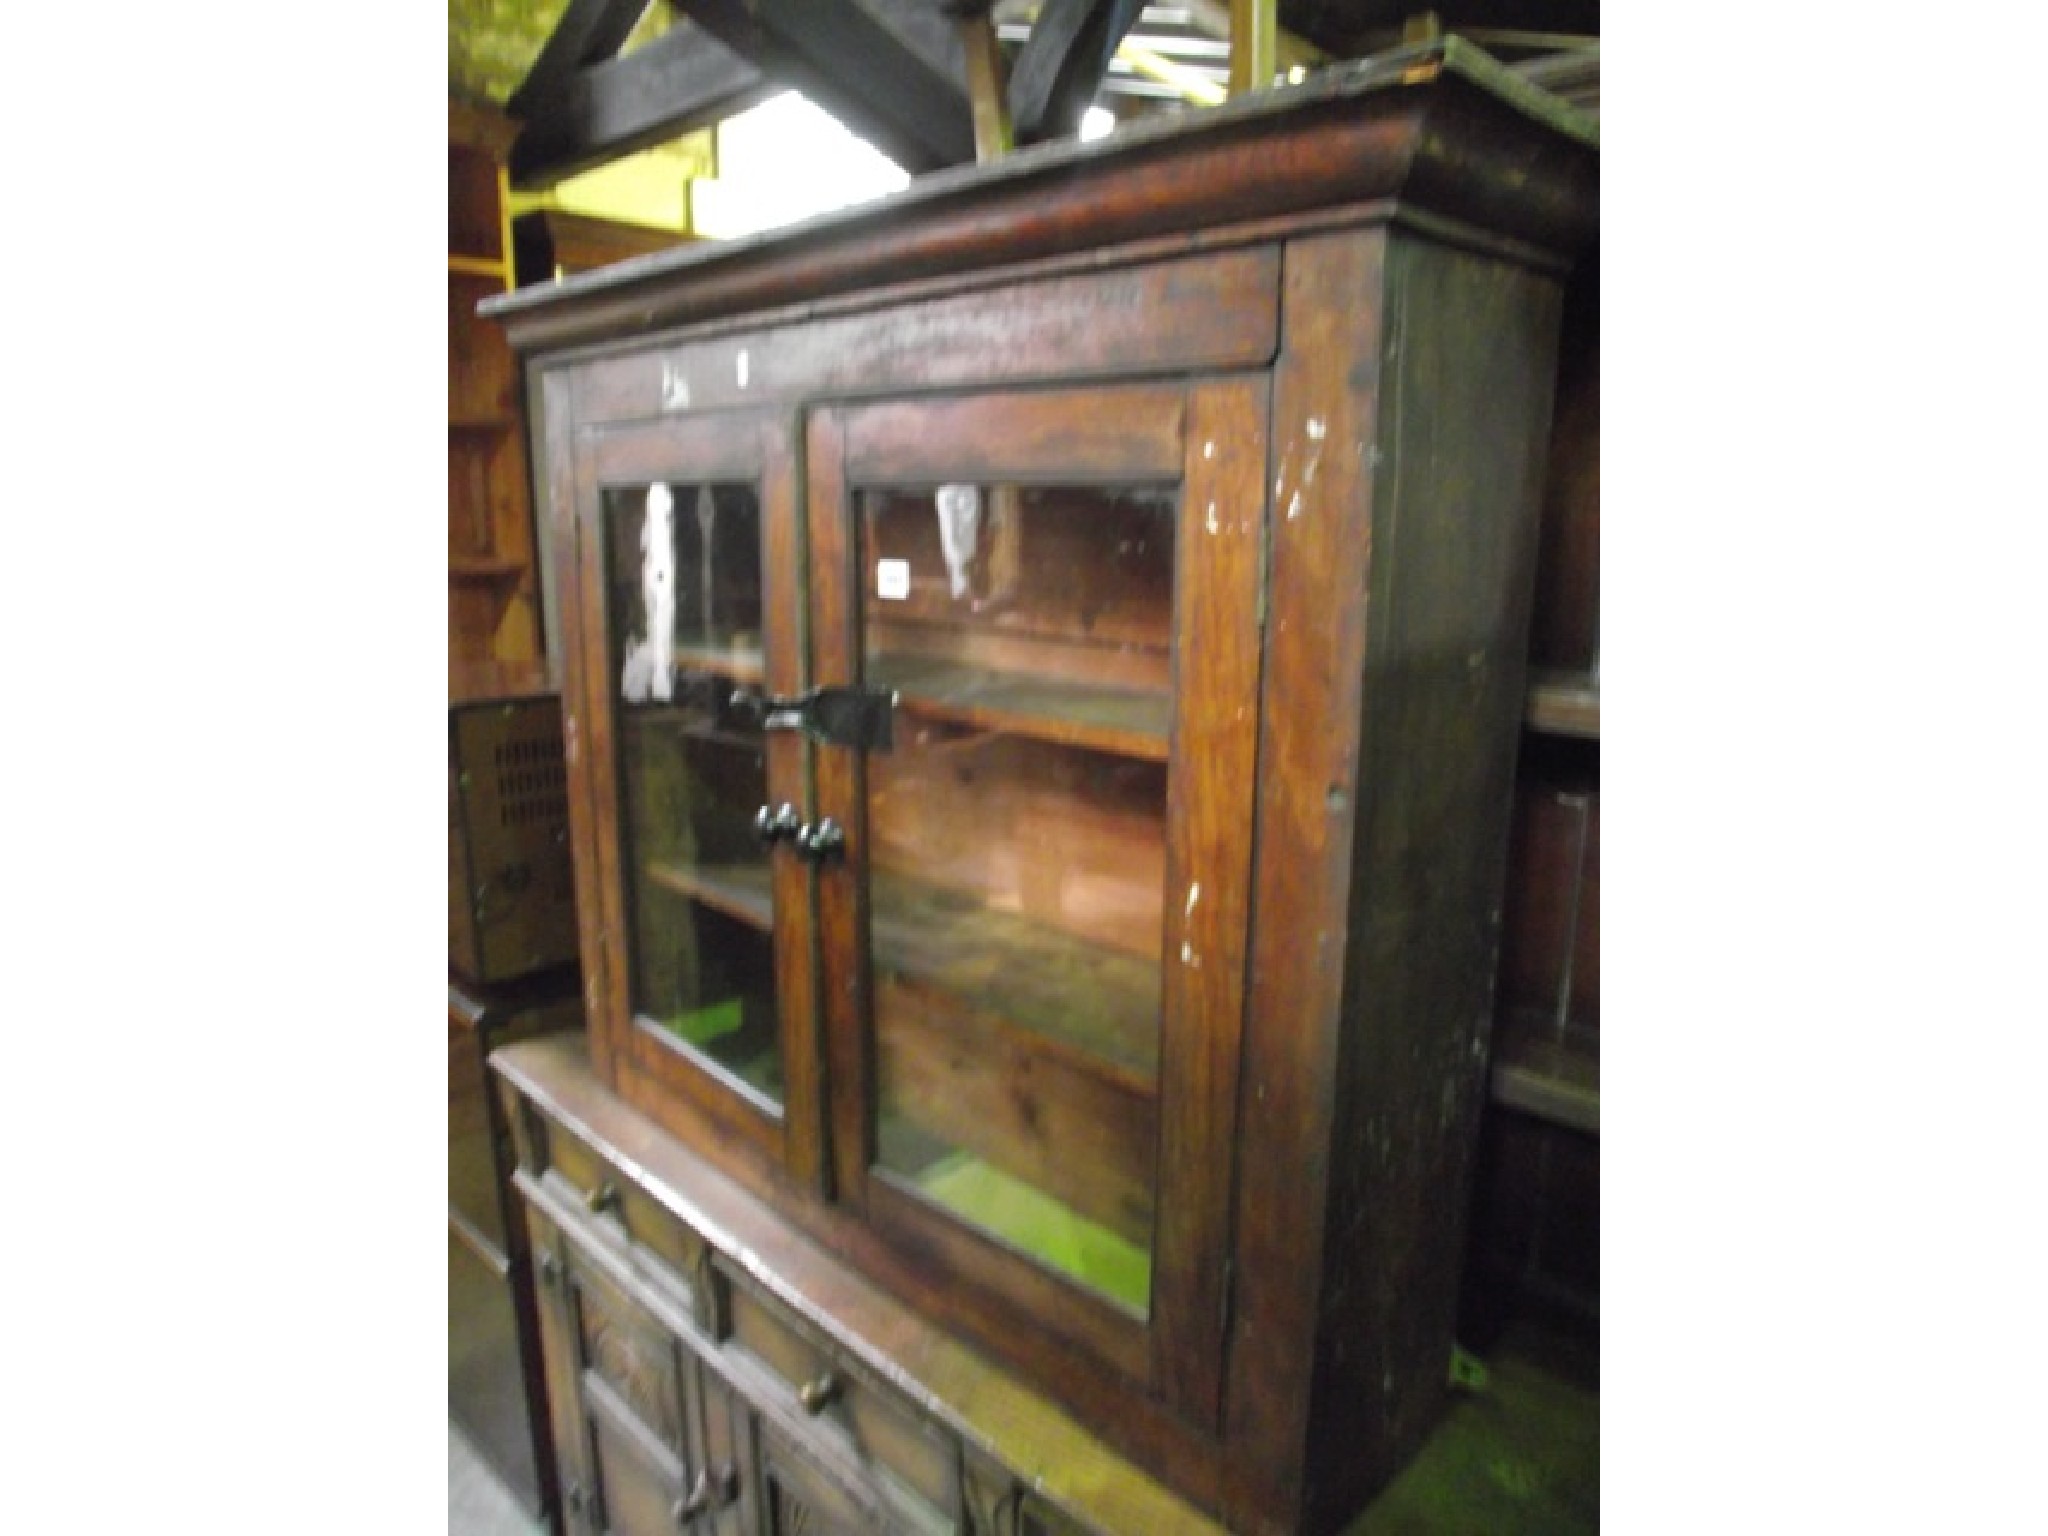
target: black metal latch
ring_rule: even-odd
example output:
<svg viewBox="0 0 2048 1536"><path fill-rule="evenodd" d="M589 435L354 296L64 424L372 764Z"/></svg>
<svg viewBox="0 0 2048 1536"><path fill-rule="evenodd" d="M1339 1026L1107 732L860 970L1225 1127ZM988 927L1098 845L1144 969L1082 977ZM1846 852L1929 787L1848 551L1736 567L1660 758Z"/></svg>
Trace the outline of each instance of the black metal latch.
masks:
<svg viewBox="0 0 2048 1536"><path fill-rule="evenodd" d="M815 740L832 745L865 750L890 751L893 745L893 712L899 697L895 691L854 686L832 686L813 689L792 698L775 697L741 689L732 694L732 706L755 717L764 730L801 730Z"/></svg>

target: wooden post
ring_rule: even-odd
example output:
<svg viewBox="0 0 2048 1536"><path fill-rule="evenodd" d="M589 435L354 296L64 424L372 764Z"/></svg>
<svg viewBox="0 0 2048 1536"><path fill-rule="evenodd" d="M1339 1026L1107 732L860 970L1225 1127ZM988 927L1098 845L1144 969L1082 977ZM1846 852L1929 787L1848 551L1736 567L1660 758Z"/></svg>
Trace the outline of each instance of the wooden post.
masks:
<svg viewBox="0 0 2048 1536"><path fill-rule="evenodd" d="M988 0L974 3L951 7L963 43L977 162L986 162L1008 153L1015 145L1007 100L1007 82Z"/></svg>
<svg viewBox="0 0 2048 1536"><path fill-rule="evenodd" d="M1230 0L1230 44L1229 95L1235 97L1271 87L1277 74L1277 0Z"/></svg>

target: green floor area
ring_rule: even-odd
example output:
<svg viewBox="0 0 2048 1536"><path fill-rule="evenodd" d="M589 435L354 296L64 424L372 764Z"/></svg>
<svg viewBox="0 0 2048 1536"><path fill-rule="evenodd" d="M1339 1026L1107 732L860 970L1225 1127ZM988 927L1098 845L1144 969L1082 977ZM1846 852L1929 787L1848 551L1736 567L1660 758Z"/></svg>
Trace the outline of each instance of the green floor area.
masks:
<svg viewBox="0 0 2048 1536"><path fill-rule="evenodd" d="M1344 1536L1588 1536L1599 1529L1599 1421L1597 1340L1582 1330L1571 1332L1531 1322L1512 1325L1484 1355L1485 1385L1459 1391L1454 1405L1417 1458L1346 1531Z"/></svg>

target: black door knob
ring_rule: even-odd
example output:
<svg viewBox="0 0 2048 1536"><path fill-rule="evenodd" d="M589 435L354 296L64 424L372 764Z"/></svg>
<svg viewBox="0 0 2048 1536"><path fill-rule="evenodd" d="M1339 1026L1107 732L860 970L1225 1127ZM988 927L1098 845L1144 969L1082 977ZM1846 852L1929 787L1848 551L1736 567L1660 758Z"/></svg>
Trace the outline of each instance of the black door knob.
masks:
<svg viewBox="0 0 2048 1536"><path fill-rule="evenodd" d="M799 839L804 829L796 807L786 802L774 808L765 805L759 808L754 819L754 829L757 837L765 844L771 847L778 841Z"/></svg>
<svg viewBox="0 0 2048 1536"><path fill-rule="evenodd" d="M844 831L833 818L825 817L813 826L804 827L796 833L795 844L799 856L814 864L821 864L843 858L846 841Z"/></svg>

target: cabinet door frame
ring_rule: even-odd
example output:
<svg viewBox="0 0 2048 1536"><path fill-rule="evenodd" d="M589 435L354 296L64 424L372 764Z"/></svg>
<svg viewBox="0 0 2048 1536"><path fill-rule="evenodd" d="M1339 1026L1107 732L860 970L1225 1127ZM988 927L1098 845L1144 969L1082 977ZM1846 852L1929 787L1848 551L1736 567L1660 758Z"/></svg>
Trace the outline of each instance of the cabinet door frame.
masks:
<svg viewBox="0 0 2048 1536"><path fill-rule="evenodd" d="M1142 1320L868 1173L876 1152L865 753L827 746L816 753L817 812L848 829L848 859L819 876L818 914L832 1157L837 1197L900 1251L915 1255L935 1290L964 1288L989 1300L989 1327L1025 1318L1103 1359L1198 1426L1218 1425L1228 1305L1239 1056L1246 996L1266 539L1269 380L1260 373L1173 382L1086 385L823 405L807 416L804 490L809 532L813 678L821 686L861 683L863 573L855 498L863 486L955 480L1060 483L1171 482L1178 486L1161 979L1158 1110L1151 1308Z"/></svg>
<svg viewBox="0 0 2048 1536"><path fill-rule="evenodd" d="M715 1131L745 1144L780 1170L815 1188L824 1178L822 1081L815 996L809 871L783 847L771 857L774 965L784 1090L781 1106L772 1108L715 1068L662 1042L635 1020L627 955L628 922L618 752L603 541L604 495L608 489L652 483L746 481L757 488L762 519L763 661L759 687L774 695L801 692L808 677L803 591L803 532L797 499L793 425L786 414L755 409L583 428L574 443L577 659L565 672L570 709L587 724L572 770L583 782L572 809L585 812L594 831L577 842L594 857L598 967L589 1026L598 1067L629 1102L660 1116L678 1100ZM791 733L768 732L765 736L768 802L808 807L808 744Z"/></svg>

